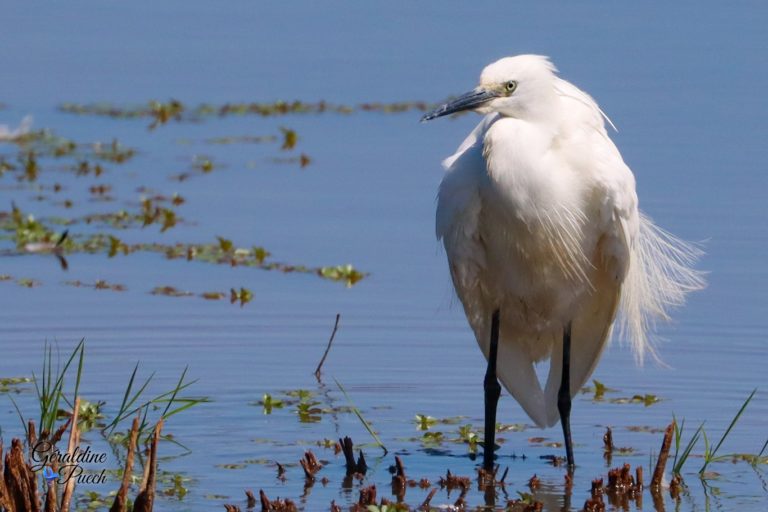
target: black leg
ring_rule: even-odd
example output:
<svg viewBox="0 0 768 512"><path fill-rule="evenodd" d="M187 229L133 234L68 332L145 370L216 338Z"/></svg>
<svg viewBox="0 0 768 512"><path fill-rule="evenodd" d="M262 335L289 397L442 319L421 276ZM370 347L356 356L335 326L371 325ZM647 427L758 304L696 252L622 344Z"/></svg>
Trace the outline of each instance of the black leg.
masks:
<svg viewBox="0 0 768 512"><path fill-rule="evenodd" d="M566 450L567 462L569 470L574 468L574 461L570 425L571 400L570 385L570 364L571 342L571 326L569 323L563 333L563 350L561 383L558 395L558 409L563 430Z"/></svg>
<svg viewBox="0 0 768 512"><path fill-rule="evenodd" d="M490 347L487 370L484 380L485 402L485 430L483 460L483 466L486 471L493 471L494 463L495 433L497 405L501 391L501 387L497 380L496 369L499 333L499 311L497 308L492 315Z"/></svg>

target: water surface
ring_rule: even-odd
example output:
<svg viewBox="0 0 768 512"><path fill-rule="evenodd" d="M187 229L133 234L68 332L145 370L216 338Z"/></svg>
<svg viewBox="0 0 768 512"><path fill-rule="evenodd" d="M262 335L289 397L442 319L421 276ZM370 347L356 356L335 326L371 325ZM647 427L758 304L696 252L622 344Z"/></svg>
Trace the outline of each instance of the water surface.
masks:
<svg viewBox="0 0 768 512"><path fill-rule="evenodd" d="M20 189L10 173L0 178L0 204L42 217L78 215L137 207L141 186L187 199L176 211L188 222L161 233L156 225L117 232L128 242L212 242L221 235L244 247L263 245L276 261L314 266L348 264L371 274L351 288L315 276L165 259L149 252L109 258L104 254L71 254L66 274L49 254L0 258L0 273L41 282L35 289L0 282L0 377L38 373L45 340L67 352L84 336L88 347L81 395L114 413L136 360L145 376L154 371L156 392L171 388L186 365L197 382L190 391L213 400L170 419L166 428L192 452L160 462L163 470L192 479L186 497L160 499L159 510L188 510L243 502L243 488L264 489L270 497L302 495L303 475L295 463L309 444L349 434L358 443L370 443L370 437L352 413L322 414L319 423L301 423L292 405L266 414L256 403L265 392L284 399L286 390L309 389L324 408L348 405L332 379L337 378L390 449L402 454L410 476L436 479L447 470L473 477L475 464L463 442L424 446L413 416L462 417L461 423L481 428L483 361L452 292L443 253L433 236L434 197L441 175L439 161L454 149L477 120L471 116L421 125L420 112L208 117L196 123L174 121L149 132L150 120L71 115L56 109L63 102L136 105L175 98L187 105L244 101L304 100L354 105L364 102L437 101L472 87L482 66L506 54L532 52L550 55L565 77L591 93L620 129L613 137L637 177L642 208L664 227L686 239L705 242L709 286L659 330L666 367L649 364L640 369L618 340L606 353L594 377L617 391L606 398L656 395L662 400L652 405L593 402L588 393L576 400L572 418L578 469L570 505L577 511L587 497L590 480L608 471L601 455L604 426L613 426L616 445L635 448L611 462L647 466L661 444L661 434L629 431L636 426L663 428L675 414L690 426L705 421L709 439L718 439L747 395L764 382L768 234L766 224L766 64L768 11L762 3L635 6L517 4L504 9L485 3L398 4L383 8L337 3L191 5L181 2L125 6L78 2L44 7L5 6L0 123L17 126L26 114L34 117L34 126L82 142L118 140L139 154L99 177L77 177L45 161L38 184L61 183L65 190L38 202L34 184ZM702 460L694 457L686 467L687 492L678 504L667 497L667 507L683 510L763 510L766 495L764 467L719 462L710 468L721 475L701 483L696 474ZM510 468L508 490L514 498L535 472L545 483L538 495L552 511L563 505L563 471L538 458L561 450L545 443L560 440L559 429L506 432L499 463ZM757 453L767 438L768 399L760 389L721 453ZM316 484L304 502L308 510L357 501L358 486L342 491L343 460L328 449L312 448L327 461L328 485ZM196 292L246 287L255 294L243 308L222 301L154 296L148 291L166 285ZM280 143L214 145L203 142L210 137L280 135L280 127L294 129L300 138L293 152L280 151ZM386 497L391 458L370 445L364 448L373 469L367 479ZM312 376L338 312L343 319L319 385ZM169 177L192 168L195 155L206 155L221 167L181 183ZM12 404L0 395L0 421L6 442L20 434ZM529 422L507 394L500 403L499 421L507 425ZM112 292L66 286L64 280L123 283L128 291ZM90 202L89 186L111 184L115 202ZM16 401L33 418L37 413L32 386L23 387ZM312 158L308 167L272 161L302 153ZM418 506L427 490L408 489L407 502ZM290 464L285 482L276 479L275 461ZM454 439L459 424L431 427ZM92 233L100 228L76 224L70 233ZM75 201L71 211L55 204L65 198ZM2 154L15 157L15 146L1 145ZM442 491L432 504L454 502ZM482 504L482 494L472 492L469 505ZM167 456L182 451L168 444ZM87 441L104 444L95 433Z"/></svg>

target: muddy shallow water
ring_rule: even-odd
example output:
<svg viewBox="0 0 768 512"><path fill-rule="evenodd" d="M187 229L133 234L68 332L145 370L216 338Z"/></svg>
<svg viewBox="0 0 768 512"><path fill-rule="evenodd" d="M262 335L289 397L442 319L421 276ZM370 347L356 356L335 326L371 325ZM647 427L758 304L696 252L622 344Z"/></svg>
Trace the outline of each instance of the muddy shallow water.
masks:
<svg viewBox="0 0 768 512"><path fill-rule="evenodd" d="M662 226L684 238L704 243L709 286L675 314L674 324L659 327L664 365L636 367L628 349L615 339L593 377L612 389L597 401L589 391L575 399L572 421L577 467L572 494L564 489L564 471L539 457L562 454L560 429L536 430L508 394L501 397L498 421L507 426L498 462L509 469L506 490L511 500L536 473L542 482L534 494L550 510L582 508L592 479L625 462L643 467L649 480L664 428L675 417L686 419L685 441L703 420L710 443L717 441L750 392L764 384L768 232L762 190L766 187L764 101L767 9L759 3L740 10L678 6L651 13L632 7L521 5L496 17L467 4L403 6L379 12L363 6L285 8L236 2L224 9L168 2L149 15L140 7L89 6L5 9L0 122L16 129L28 114L33 127L85 145L63 158L40 157L36 179L25 179L21 169L0 176L0 210L10 215L12 204L60 232L64 220L105 212L141 212L143 197L181 195L184 204L156 203L173 210L179 222L162 232L162 221L119 229L95 222L67 226L74 241L109 232L125 244L217 244L219 236L242 248L264 247L268 261L314 269L349 264L366 276L352 286L310 273L165 258L162 252L138 250L127 255L70 251L65 272L54 255L22 252L8 235L0 243L0 319L0 378L40 374L44 342L54 343L65 357L82 337L87 341L81 395L114 415L136 361L142 378L155 373L151 388L157 394L174 386L185 366L195 382L187 394L211 399L169 419L164 429L186 447L161 442L161 489L174 489L173 475L180 475L186 492L170 491L156 505L159 510L220 509L224 502L245 507L244 488L293 499L309 511L357 502L360 487L373 483L389 500L393 454L401 455L409 478L428 478L434 488L446 471L475 478L470 431L481 430L483 361L452 292L443 253L433 236L434 194L441 175L439 164L478 120L473 115L421 125L419 108L358 108L365 102L436 101L471 88L482 65L508 53L535 52L551 55L565 77L590 92L621 130L612 136L637 176L641 207ZM767 495L765 466L727 460L710 464L706 480L698 477L704 445L700 441L684 469L685 493L655 506L646 492L642 509L707 510L763 510ZM718 453L758 453L768 437L768 398L761 388ZM201 103L271 102L281 100L351 106L354 112L191 115ZM174 97L186 107L183 117L149 129L154 117L125 118L61 111L64 102L133 108ZM331 445L346 434L363 447L370 469L364 481L344 482L344 461ZM21 433L17 413L0 386L0 424L5 442ZM93 158L91 143L116 141L136 154L122 163ZM308 490L298 461L309 447L326 465ZM26 416L38 415L33 384L12 385L12 395ZM334 380L338 381L390 451L383 457ZM319 383L313 375L338 313L342 319ZM610 463L603 458L604 427L611 426L617 448ZM68 281L99 282L124 285L124 292L71 285ZM0 155L16 166L20 147L0 142ZM241 306L229 301L232 288L251 290L253 298ZM418 507L430 489L408 488L405 502ZM101 175L76 173L82 159L104 166ZM84 436L93 450L111 451L97 432ZM195 295L176 297L150 293L166 285ZM431 505L453 504L459 494L439 491ZM420 431L416 414L447 420ZM89 487L102 495L118 488L116 479ZM258 403L266 393L284 404L269 411ZM483 505L485 496L472 485L468 505ZM219 301L200 298L205 292L222 292ZM285 480L277 478L277 462L286 466ZM295 147L291 147L285 129L296 132ZM111 454L107 470L119 466Z"/></svg>

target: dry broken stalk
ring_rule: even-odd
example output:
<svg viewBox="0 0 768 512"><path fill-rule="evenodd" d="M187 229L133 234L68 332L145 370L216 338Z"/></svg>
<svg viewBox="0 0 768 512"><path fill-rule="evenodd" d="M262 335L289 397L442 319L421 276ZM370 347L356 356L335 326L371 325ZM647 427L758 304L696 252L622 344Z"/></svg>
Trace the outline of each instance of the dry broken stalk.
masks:
<svg viewBox="0 0 768 512"><path fill-rule="evenodd" d="M462 489L460 495L454 503L454 507L457 509L462 510L466 507L466 502L465 498L468 492L468 487Z"/></svg>
<svg viewBox="0 0 768 512"><path fill-rule="evenodd" d="M604 490L603 485L603 478L593 479L591 484L590 497L586 501L583 508L583 512L601 512L605 511L605 505L603 499Z"/></svg>
<svg viewBox="0 0 768 512"><path fill-rule="evenodd" d="M3 465L3 444L0 438L0 509L6 509L11 510L10 500L5 484Z"/></svg>
<svg viewBox="0 0 768 512"><path fill-rule="evenodd" d="M162 417L157 423L154 430L149 456L148 467L145 472L145 477L140 491L134 503L133 512L150 512L152 511L155 494L157 456L158 444L163 423Z"/></svg>
<svg viewBox="0 0 768 512"><path fill-rule="evenodd" d="M471 482L469 477L465 477L453 475L448 469L446 475L447 476L439 478L439 484L441 488L446 488L450 491L457 488L461 489L465 491L471 487Z"/></svg>
<svg viewBox="0 0 768 512"><path fill-rule="evenodd" d="M429 511L430 507L430 503L435 494L436 494L438 490L436 487L432 488L422 504L420 505L419 510Z"/></svg>
<svg viewBox="0 0 768 512"><path fill-rule="evenodd" d="M44 512L58 512L58 505L57 484L56 479L51 479L48 484L48 488L44 505ZM52 471L58 473L59 466L57 461L54 461L51 466Z"/></svg>
<svg viewBox="0 0 768 512"><path fill-rule="evenodd" d="M405 494L408 483L405 472L404 466L400 457L395 455L395 475L393 475L391 484L392 488L392 494L397 497L399 503L405 499Z"/></svg>
<svg viewBox="0 0 768 512"><path fill-rule="evenodd" d="M672 423L666 428L658 460L652 477L651 486L652 490L656 490L660 489L671 445L674 428L674 423Z"/></svg>
<svg viewBox="0 0 768 512"><path fill-rule="evenodd" d="M564 476L564 484L566 493L570 494L572 492L573 486L573 473L569 471Z"/></svg>
<svg viewBox="0 0 768 512"><path fill-rule="evenodd" d="M608 471L608 479L607 490L613 494L626 494L635 490L635 482L633 477L631 474L631 467L629 464L625 464L620 468L615 468Z"/></svg>
<svg viewBox="0 0 768 512"><path fill-rule="evenodd" d="M583 508L583 512L605 512L606 508L601 496L598 498L589 498L585 503Z"/></svg>
<svg viewBox="0 0 768 512"><path fill-rule="evenodd" d="M261 506L262 508L262 512L268 512L270 509L270 501L263 490L260 490L259 493Z"/></svg>
<svg viewBox="0 0 768 512"><path fill-rule="evenodd" d="M606 432L603 437L604 447L604 451L609 453L613 451L613 444L612 431L610 427L606 427Z"/></svg>
<svg viewBox="0 0 768 512"><path fill-rule="evenodd" d="M395 456L395 460L396 476L399 476L403 478L403 480L406 480L406 475L403 463L400 457L399 456Z"/></svg>
<svg viewBox="0 0 768 512"><path fill-rule="evenodd" d="M268 512L272 511L281 512L295 512L298 510L294 502L289 499L282 500L278 498L272 501L271 502L262 489L259 492L262 512Z"/></svg>
<svg viewBox="0 0 768 512"><path fill-rule="evenodd" d="M360 489L358 505L365 507L376 504L377 491L375 484L370 485L370 486Z"/></svg>
<svg viewBox="0 0 768 512"><path fill-rule="evenodd" d="M515 512L541 512L543 509L543 503L539 501L535 500L529 503L526 501L520 499L508 500L506 511Z"/></svg>
<svg viewBox="0 0 768 512"><path fill-rule="evenodd" d="M322 467L316 457L311 450L305 452L304 458L299 461L301 466L304 471L306 478L310 480L314 480L314 476Z"/></svg>
<svg viewBox="0 0 768 512"><path fill-rule="evenodd" d="M499 465L495 465L492 471L489 471L482 467L478 468L478 477L477 477L479 489L489 488L493 488L497 485L496 475L499 469ZM502 481L497 483L503 485ZM505 474L506 477L506 471Z"/></svg>
<svg viewBox="0 0 768 512"><path fill-rule="evenodd" d="M5 465L3 473L4 483L0 497L8 510L20 512L39 512L40 506L38 497L36 476L24 459L23 442L19 439L13 439L10 451L5 456Z"/></svg>
<svg viewBox="0 0 768 512"><path fill-rule="evenodd" d="M137 416L133 421L131 429L125 466L120 488L110 509L110 512L127 512L128 492L131 484L135 448L137 444L139 425L139 417Z"/></svg>
<svg viewBox="0 0 768 512"><path fill-rule="evenodd" d="M331 346L337 331L340 319L340 314L337 313L334 326L330 337L325 351L314 373L315 377L320 380L322 366L331 348Z"/></svg>
<svg viewBox="0 0 768 512"><path fill-rule="evenodd" d="M30 461L33 460L33 455L36 443L36 432L35 425L34 421L30 419L28 422L27 437L27 443L29 451L29 455L28 458Z"/></svg>
<svg viewBox="0 0 768 512"><path fill-rule="evenodd" d="M360 452L357 462L355 462L354 455L354 446L350 437L347 436L342 439L339 439L339 443L342 448L346 463L346 474L349 475L359 474L364 475L367 471L367 465L362 450Z"/></svg>
<svg viewBox="0 0 768 512"><path fill-rule="evenodd" d="M669 488L670 496L674 499L678 498L682 489L682 481L680 475L674 475L671 480Z"/></svg>
<svg viewBox="0 0 768 512"><path fill-rule="evenodd" d="M602 478L592 480L590 493L592 498L602 497L604 493L603 480Z"/></svg>
<svg viewBox="0 0 768 512"><path fill-rule="evenodd" d="M251 490L245 490L245 492L247 500L247 508L251 509L255 507L257 502L256 498Z"/></svg>
<svg viewBox="0 0 768 512"><path fill-rule="evenodd" d="M73 412L71 417L70 432L67 453L73 454L75 449L79 444L78 416L80 405L80 398L76 396L73 407ZM61 502L61 512L69 512L71 502L74 491L75 483L76 478L72 478L71 472L74 471L74 466L70 466L67 473L67 479L65 484ZM65 470L62 467L62 472Z"/></svg>
<svg viewBox="0 0 768 512"><path fill-rule="evenodd" d="M53 436L50 441L52 445L56 444L62 439L64 434L69 427L72 421L73 416L69 416L65 422L65 423L60 426L55 432ZM47 431L43 431L41 435L41 440L47 437Z"/></svg>

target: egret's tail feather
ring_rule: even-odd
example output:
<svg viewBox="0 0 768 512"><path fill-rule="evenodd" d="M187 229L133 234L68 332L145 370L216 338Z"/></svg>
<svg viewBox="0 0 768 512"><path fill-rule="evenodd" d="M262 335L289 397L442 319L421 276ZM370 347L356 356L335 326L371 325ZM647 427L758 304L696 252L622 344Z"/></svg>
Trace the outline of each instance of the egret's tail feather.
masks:
<svg viewBox="0 0 768 512"><path fill-rule="evenodd" d="M661 361L655 349L652 332L657 320L669 320L669 309L684 304L686 294L705 287L704 273L693 268L693 265L703 253L698 247L682 240L655 225L650 218L640 212L640 226L638 236L631 250L630 266L623 285L618 323L621 339L630 339L637 360L641 365L646 353L656 360Z"/></svg>

